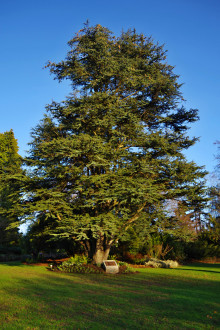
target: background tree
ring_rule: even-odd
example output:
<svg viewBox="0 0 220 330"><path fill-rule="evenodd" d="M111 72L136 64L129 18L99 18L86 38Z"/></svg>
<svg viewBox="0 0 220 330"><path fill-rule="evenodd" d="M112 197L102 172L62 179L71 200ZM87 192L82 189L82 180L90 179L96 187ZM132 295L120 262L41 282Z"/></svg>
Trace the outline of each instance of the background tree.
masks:
<svg viewBox="0 0 220 330"><path fill-rule="evenodd" d="M216 143L218 147L218 150L216 158L217 159L217 163L215 175L216 184L211 187L209 191L211 199L210 208L211 215L210 224L209 228L211 232L213 237L217 240L218 244L220 241L220 185L219 181L220 175L219 176L220 164L220 143L218 140Z"/></svg>
<svg viewBox="0 0 220 330"><path fill-rule="evenodd" d="M201 226L201 221L200 226L197 220L197 229L199 229L197 239L192 243L187 245L187 253L190 258L196 259L200 259L204 260L205 259L210 258L214 261L217 261L220 256L220 206L219 208L220 203L220 199L219 178L219 162L218 162L214 176L215 178L215 184L209 188L208 193L209 191L209 198L207 203L206 201L206 210L209 212L206 223L202 223L202 228L198 228ZM217 161L219 157L217 154ZM216 143L219 144L219 142Z"/></svg>
<svg viewBox="0 0 220 330"><path fill-rule="evenodd" d="M220 186L218 185L215 187L211 187L210 190L210 195L212 199L211 202L211 216L210 220L209 229L217 241L220 242Z"/></svg>
<svg viewBox="0 0 220 330"><path fill-rule="evenodd" d="M22 172L21 166L22 160L18 153L18 148L17 141L12 130L4 133L0 133L0 245L7 246L14 245L18 244L19 236L18 229L14 228L9 230L5 230L11 223L18 219L15 214L16 204L19 200L19 181L17 180L19 176Z"/></svg>
<svg viewBox="0 0 220 330"><path fill-rule="evenodd" d="M31 148L27 164L33 168L26 196L26 203L22 212L37 221L44 221L44 233L56 239L70 238L82 242L89 255L97 264L107 258L110 248L129 228L138 223L150 227L154 226L159 230L167 218L164 211L164 204L167 199L190 200L193 187L203 179L205 172L192 162L187 162L182 152L196 142L196 138L189 138L187 134L188 124L198 120L197 110L184 108L177 75L173 71L173 67L166 63L166 53L162 46L153 43L152 39L130 30L116 37L106 28L97 25L93 27L86 26L78 32L69 43L70 48L66 60L57 64L49 62L48 66L52 74L60 81L67 78L71 83L74 92L62 103L54 102L47 106L47 113L40 123L32 132Z"/></svg>

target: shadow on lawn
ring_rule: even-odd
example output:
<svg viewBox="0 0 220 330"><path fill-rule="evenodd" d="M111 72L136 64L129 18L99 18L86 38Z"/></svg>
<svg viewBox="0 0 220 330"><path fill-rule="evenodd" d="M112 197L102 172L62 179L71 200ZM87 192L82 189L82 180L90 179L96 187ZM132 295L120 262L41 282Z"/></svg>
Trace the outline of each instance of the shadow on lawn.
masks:
<svg viewBox="0 0 220 330"><path fill-rule="evenodd" d="M162 274L151 271L138 274L115 276L98 275L62 274L51 272L47 272L42 269L41 273L35 274L32 266L29 274L27 265L23 277L15 277L16 288L6 286L3 290L7 301L6 306L8 314L14 313L17 307L17 320L6 322L1 325L15 327L19 324L26 327L51 328L55 329L66 328L120 329L173 328L216 328L218 314L212 314L217 311L218 299L218 281L200 278L193 278L189 277L187 282L182 276L177 277L167 270ZM205 266L197 266L200 268Z"/></svg>
<svg viewBox="0 0 220 330"><path fill-rule="evenodd" d="M196 263L186 264L186 266L189 266L201 268L215 268L220 269L220 263L213 263L215 264L211 263L205 263L200 262Z"/></svg>
<svg viewBox="0 0 220 330"><path fill-rule="evenodd" d="M176 270L181 271L194 271L203 272L208 273L206 272L220 274L220 264L194 264L192 265L187 265L183 268L176 268ZM215 269L217 270L210 270L206 268L210 268Z"/></svg>

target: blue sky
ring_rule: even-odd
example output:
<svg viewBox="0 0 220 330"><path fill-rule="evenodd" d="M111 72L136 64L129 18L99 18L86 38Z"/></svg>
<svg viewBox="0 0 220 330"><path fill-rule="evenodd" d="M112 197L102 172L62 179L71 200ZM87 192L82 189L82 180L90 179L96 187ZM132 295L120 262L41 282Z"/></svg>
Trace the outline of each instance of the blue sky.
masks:
<svg viewBox="0 0 220 330"><path fill-rule="evenodd" d="M184 83L181 90L186 101L186 108L199 108L200 121L194 124L189 132L190 135L200 137L200 141L186 153L188 159L194 161L199 165L205 165L207 170L212 172L216 164L215 157L218 148L213 143L220 138L220 65L219 61L220 47L220 0L159 0L155 1L143 0L119 0L115 1L85 0L81 2L73 0L10 0L6 1L0 0L0 67L1 71L0 84L1 101L0 108L1 115L0 126L0 132L13 129L19 145L21 155L25 155L30 137L31 128L35 127L45 112L45 106L53 100L58 101L64 100L71 90L67 82L59 84L49 73L48 69L42 69L48 60L57 61L64 59L68 50L67 43L77 31L83 27L83 23L88 19L91 25L100 24L112 30L114 34L119 35L122 29L136 28L137 32L153 37L154 41L164 45L168 52L168 63L175 66L175 73L180 75L179 82Z"/></svg>

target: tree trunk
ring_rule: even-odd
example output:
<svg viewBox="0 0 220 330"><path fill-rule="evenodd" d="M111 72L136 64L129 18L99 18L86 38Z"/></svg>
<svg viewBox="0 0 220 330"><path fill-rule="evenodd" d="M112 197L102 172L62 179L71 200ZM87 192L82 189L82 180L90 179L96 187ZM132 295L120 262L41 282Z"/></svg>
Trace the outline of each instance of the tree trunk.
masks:
<svg viewBox="0 0 220 330"><path fill-rule="evenodd" d="M96 249L96 250L93 256L93 261L97 264L101 264L103 261L108 259L109 251L110 253L110 248L108 248L104 250L102 249Z"/></svg>
<svg viewBox="0 0 220 330"><path fill-rule="evenodd" d="M103 261L108 259L109 254L111 246L110 242L108 242L105 235L100 234L99 238L91 240L90 241L89 243L90 247L90 255L94 263L99 264L101 264Z"/></svg>

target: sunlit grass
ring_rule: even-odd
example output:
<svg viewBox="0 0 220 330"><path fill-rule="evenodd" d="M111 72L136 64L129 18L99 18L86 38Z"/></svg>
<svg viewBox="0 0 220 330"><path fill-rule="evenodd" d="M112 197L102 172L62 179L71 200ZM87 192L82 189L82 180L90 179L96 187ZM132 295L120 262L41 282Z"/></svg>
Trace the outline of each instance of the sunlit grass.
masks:
<svg viewBox="0 0 220 330"><path fill-rule="evenodd" d="M201 264L185 266L177 269L141 269L139 274L127 275L64 274L47 271L45 267L23 265L18 263L0 264L0 320L1 328L8 329L114 329L220 329L219 318L219 295L220 265L209 265Z"/></svg>

